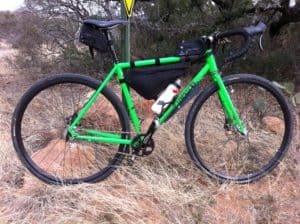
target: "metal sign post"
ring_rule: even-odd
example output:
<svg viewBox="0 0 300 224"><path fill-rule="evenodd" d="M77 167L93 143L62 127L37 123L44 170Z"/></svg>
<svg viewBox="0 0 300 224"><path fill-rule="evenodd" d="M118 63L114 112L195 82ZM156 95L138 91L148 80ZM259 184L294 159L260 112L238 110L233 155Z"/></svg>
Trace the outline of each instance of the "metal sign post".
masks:
<svg viewBox="0 0 300 224"><path fill-rule="evenodd" d="M124 62L129 62L130 60L130 47L131 43L130 42L130 18L131 16L134 3L134 0L130 1L122 0L121 3L121 18L122 20L126 20L129 22L124 26L122 27L121 32L121 61ZM123 94L122 95L122 102L125 103L125 98Z"/></svg>
<svg viewBox="0 0 300 224"><path fill-rule="evenodd" d="M122 0L121 5L121 16L122 20L126 20L129 22L122 28L121 33L121 61L130 61L130 18L132 14L132 10L134 5L135 0Z"/></svg>

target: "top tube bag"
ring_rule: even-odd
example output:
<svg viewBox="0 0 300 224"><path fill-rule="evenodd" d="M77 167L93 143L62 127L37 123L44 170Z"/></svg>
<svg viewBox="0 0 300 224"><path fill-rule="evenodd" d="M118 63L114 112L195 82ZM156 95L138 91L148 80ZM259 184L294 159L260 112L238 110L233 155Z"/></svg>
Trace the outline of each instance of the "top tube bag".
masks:
<svg viewBox="0 0 300 224"><path fill-rule="evenodd" d="M165 65L161 65L148 67L134 68L127 70L124 75L124 79L127 84L132 88L140 95L146 99L150 100L151 99L157 99L159 93L165 89L169 84L173 82L178 78L184 75L186 70L190 65L189 63L183 62L181 63L169 64Z"/></svg>
<svg viewBox="0 0 300 224"><path fill-rule="evenodd" d="M183 40L177 47L175 53L175 55L180 56L187 56L185 57L191 56L198 55L200 59L204 59L205 57L205 52L207 48L206 45L205 41L202 39L198 39L194 40Z"/></svg>

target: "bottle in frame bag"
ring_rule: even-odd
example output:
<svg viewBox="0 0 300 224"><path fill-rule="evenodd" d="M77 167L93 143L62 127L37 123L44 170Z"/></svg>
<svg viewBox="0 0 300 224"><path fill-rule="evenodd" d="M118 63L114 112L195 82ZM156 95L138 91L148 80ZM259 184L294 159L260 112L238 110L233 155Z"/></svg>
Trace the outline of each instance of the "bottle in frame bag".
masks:
<svg viewBox="0 0 300 224"><path fill-rule="evenodd" d="M179 90L181 87L181 81L182 80L178 79L173 83L169 84L167 87L158 98L151 108L154 113L159 114L166 108L168 104L172 102L176 95L178 95L179 91Z"/></svg>

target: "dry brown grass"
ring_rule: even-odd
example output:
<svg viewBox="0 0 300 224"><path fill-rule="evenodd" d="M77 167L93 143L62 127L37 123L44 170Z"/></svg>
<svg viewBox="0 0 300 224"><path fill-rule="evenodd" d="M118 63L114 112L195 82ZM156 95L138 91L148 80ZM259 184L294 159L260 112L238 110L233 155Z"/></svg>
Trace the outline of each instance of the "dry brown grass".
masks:
<svg viewBox="0 0 300 224"><path fill-rule="evenodd" d="M150 156L137 159L132 167L123 166L114 173L105 181L95 184L82 184L75 186L56 186L46 185L30 175L17 159L12 146L10 136L10 122L11 114L20 95L30 83L25 83L23 78L15 73L4 73L0 71L0 117L0 161L0 198L0 223L126 223L245 223L299 223L300 218L299 165L299 143L295 143L284 160L276 170L259 182L247 185L218 184L205 176L194 165L188 155L185 147L183 135L183 125L186 115L186 110L184 110L162 127L155 135L156 149Z"/></svg>

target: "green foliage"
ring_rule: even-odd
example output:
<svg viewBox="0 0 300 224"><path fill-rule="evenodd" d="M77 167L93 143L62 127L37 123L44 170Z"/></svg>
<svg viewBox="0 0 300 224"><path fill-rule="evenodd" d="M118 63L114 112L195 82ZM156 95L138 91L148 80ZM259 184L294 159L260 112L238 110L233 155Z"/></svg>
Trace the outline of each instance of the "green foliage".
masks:
<svg viewBox="0 0 300 224"><path fill-rule="evenodd" d="M260 60L256 60L260 58L257 58L253 57L249 64L250 64L253 60L255 64L252 65L254 65L262 72L261 74L271 79L276 80L286 80L291 79L290 74L286 74L284 73L287 67L288 67L292 64L293 60L293 58L289 51L284 51L281 49L277 49L272 52L266 56L265 54Z"/></svg>
<svg viewBox="0 0 300 224"><path fill-rule="evenodd" d="M157 57L167 55L174 54L177 44L184 39L191 39L196 38L204 34L207 34L213 31L213 21L214 13L210 14L208 13L213 12L214 8L211 4L207 4L207 1L199 0L194 0L166 1L160 0L158 3L151 5L145 3L139 5L139 9L144 11L146 19L144 18L134 18L135 25L133 31L133 54L139 57ZM145 46L147 42L147 51L144 50Z"/></svg>
<svg viewBox="0 0 300 224"><path fill-rule="evenodd" d="M112 60L109 54L98 54L95 59L91 59L88 49L76 41L82 19L87 17L108 20L112 18L118 19L119 2L100 0L85 1L79 0L69 1L25 0L32 13L20 13L16 14L6 13L0 13L0 39L4 34L14 33L13 38L9 38L14 47L18 48L21 54L16 63L21 67L30 69L35 66L39 67L42 73L51 73L59 71L69 71L80 72L93 75L99 74L95 71L108 71L112 64ZM203 35L209 34L216 31L221 31L236 27L249 25L254 21L261 20L266 21L271 12L267 10L254 14L254 6L252 0L242 0L238 1L230 0L159 0L150 2L137 1L134 10L135 14L131 21L131 52L133 60L145 58L161 57L174 54L178 43L185 39L196 39ZM226 74L244 71L263 75L274 80L293 80L295 76L291 64L295 64L294 43L289 47L280 48L280 42L293 43L300 35L292 35L293 31L283 34L284 39L274 42L275 46L268 46L266 52L261 54L254 45L247 59L238 61L225 70ZM269 0L271 1L258 1L257 7L264 8L281 5L279 1ZM120 29L113 30L117 49L120 49ZM225 55L218 57L218 61L226 56L226 51ZM231 44L238 48L234 40Z"/></svg>
<svg viewBox="0 0 300 224"><path fill-rule="evenodd" d="M230 22L242 17L246 16L247 11L253 8L253 4L251 0L241 0L239 1L226 1L228 2L225 7L221 9L219 16L217 16L216 23L221 25L222 24Z"/></svg>

